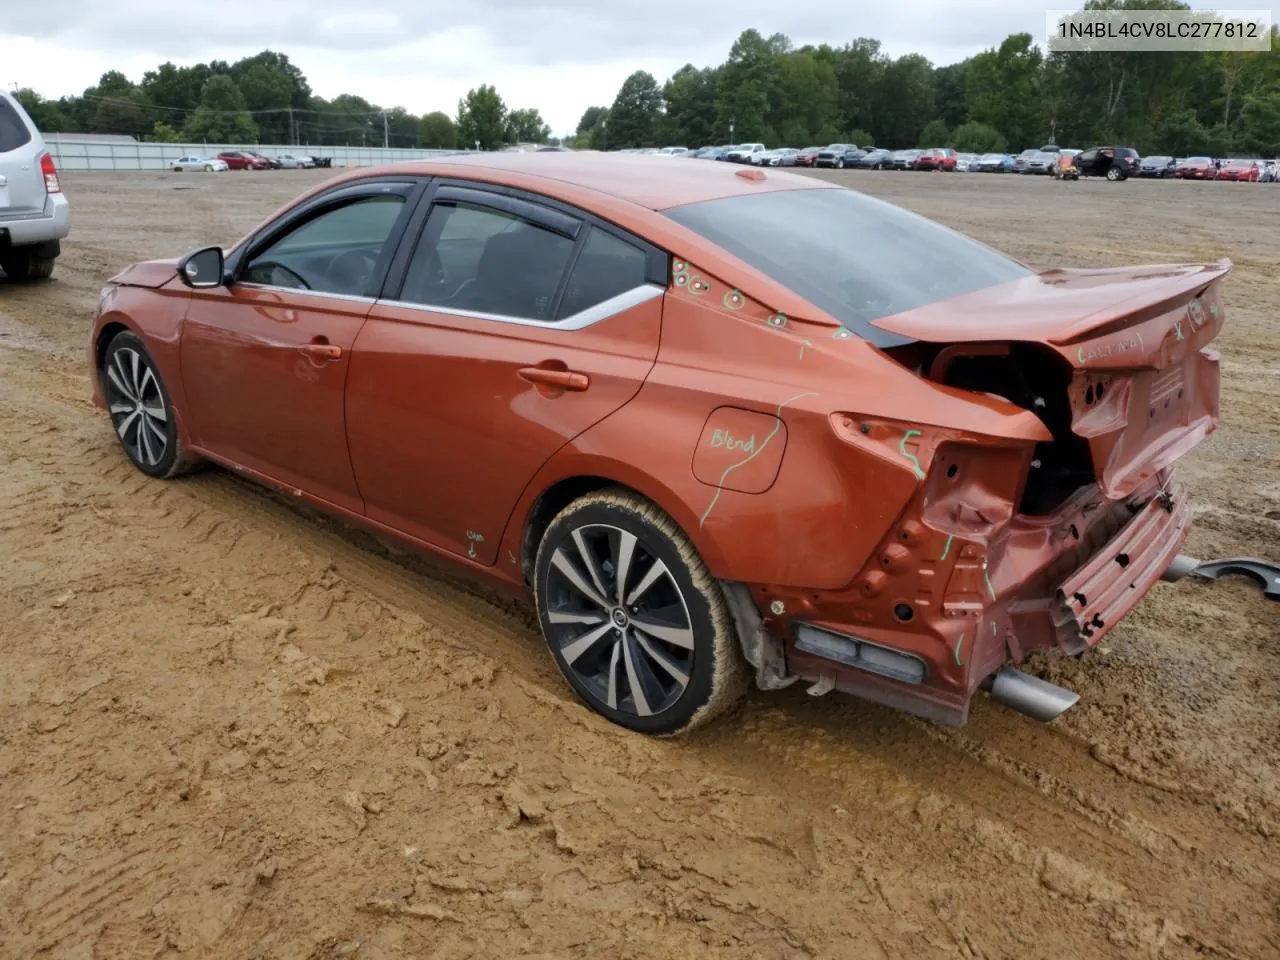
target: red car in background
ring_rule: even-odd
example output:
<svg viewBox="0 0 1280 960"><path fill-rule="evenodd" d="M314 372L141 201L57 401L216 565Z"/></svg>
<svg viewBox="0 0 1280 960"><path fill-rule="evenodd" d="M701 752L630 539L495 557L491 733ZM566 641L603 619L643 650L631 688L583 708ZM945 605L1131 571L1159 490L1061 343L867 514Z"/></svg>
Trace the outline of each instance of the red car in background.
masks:
<svg viewBox="0 0 1280 960"><path fill-rule="evenodd" d="M270 165L265 159L254 154L240 151L224 151L217 156L225 162L230 170L244 170L248 169L257 170L268 169Z"/></svg>
<svg viewBox="0 0 1280 960"><path fill-rule="evenodd" d="M956 166L957 158L956 152L949 148L934 148L923 151L913 162L913 168L919 170L933 170L954 171Z"/></svg>
<svg viewBox="0 0 1280 960"><path fill-rule="evenodd" d="M1175 168L1174 174L1175 178L1213 180L1218 178L1219 172L1212 159L1207 157L1192 157L1181 162Z"/></svg>
<svg viewBox="0 0 1280 960"><path fill-rule="evenodd" d="M1260 174L1259 164L1253 160L1234 160L1226 163L1219 169L1217 179L1235 181L1257 182Z"/></svg>
<svg viewBox="0 0 1280 960"><path fill-rule="evenodd" d="M801 150L795 157L795 165L803 167L813 167L817 156L821 152L823 148L814 146L810 146Z"/></svg>

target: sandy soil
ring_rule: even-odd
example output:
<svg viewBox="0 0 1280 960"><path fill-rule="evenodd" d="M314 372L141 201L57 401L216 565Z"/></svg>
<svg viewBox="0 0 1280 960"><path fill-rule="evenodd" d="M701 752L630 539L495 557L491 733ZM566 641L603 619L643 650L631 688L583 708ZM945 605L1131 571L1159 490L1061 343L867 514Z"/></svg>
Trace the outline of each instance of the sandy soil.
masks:
<svg viewBox="0 0 1280 960"><path fill-rule="evenodd" d="M130 468L89 399L83 345L100 284L126 262L234 239L323 172L198 175L65 175L76 224L53 283L19 290L0 281L0 954L4 957L218 957L869 958L1260 958L1280 955L1280 611L1247 582L1161 584L1102 648L1080 662L1044 661L1036 669L1082 693L1082 702L1050 729L982 703L967 728L953 732L848 699L756 694L730 719L684 742L656 742L625 734L585 711L558 677L525 611L500 604L217 470L172 483L151 481ZM1223 429L1186 464L1199 519L1189 551L1199 556L1280 554L1280 232L1280 185L1058 182L1009 176L843 173L835 175L1043 266L1233 257L1224 335Z"/></svg>

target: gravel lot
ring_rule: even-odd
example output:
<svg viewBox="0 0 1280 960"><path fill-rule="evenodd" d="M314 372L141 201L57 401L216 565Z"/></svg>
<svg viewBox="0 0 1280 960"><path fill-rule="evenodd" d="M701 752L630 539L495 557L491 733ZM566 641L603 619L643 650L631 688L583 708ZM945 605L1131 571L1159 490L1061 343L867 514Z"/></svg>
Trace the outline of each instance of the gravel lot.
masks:
<svg viewBox="0 0 1280 960"><path fill-rule="evenodd" d="M90 399L83 351L101 283L128 262L234 240L328 170L272 173L63 175L75 226L52 283L23 289L0 283L0 957L220 957L867 958L1256 958L1280 956L1280 611L1247 582L1160 584L1104 646L1079 663L1044 659L1034 668L1081 693L1082 701L1050 729L982 703L967 728L955 732L843 698L756 694L730 719L683 742L658 742L628 735L587 713L559 678L525 610L497 603L425 565L216 470L172 483L148 480L128 465ZM1222 428L1183 468L1197 499L1194 556L1280 556L1280 186L1184 182L1066 183L1016 176L840 172L829 175L937 219L1039 266L1229 258Z"/></svg>

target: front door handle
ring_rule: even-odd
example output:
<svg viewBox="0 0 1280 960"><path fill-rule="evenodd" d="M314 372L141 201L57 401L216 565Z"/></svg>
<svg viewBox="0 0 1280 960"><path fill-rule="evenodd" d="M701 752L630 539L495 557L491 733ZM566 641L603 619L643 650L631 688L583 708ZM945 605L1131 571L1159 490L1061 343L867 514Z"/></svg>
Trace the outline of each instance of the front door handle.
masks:
<svg viewBox="0 0 1280 960"><path fill-rule="evenodd" d="M566 390L580 392L589 388L589 377L585 374L573 371L542 367L526 367L517 371L520 377L531 383L555 386Z"/></svg>
<svg viewBox="0 0 1280 960"><path fill-rule="evenodd" d="M343 354L342 347L325 342L313 342L304 345L302 349L305 353L314 358L328 360L336 360L341 358Z"/></svg>

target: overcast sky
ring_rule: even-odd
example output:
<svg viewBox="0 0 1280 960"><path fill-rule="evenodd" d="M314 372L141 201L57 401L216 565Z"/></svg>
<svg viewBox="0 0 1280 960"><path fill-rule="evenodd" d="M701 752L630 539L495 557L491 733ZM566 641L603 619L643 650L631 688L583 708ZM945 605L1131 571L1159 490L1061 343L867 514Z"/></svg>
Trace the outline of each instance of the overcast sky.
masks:
<svg viewBox="0 0 1280 960"><path fill-rule="evenodd" d="M316 94L328 98L350 92L384 107L402 106L418 114L440 109L454 116L459 98L480 83L494 84L510 108L537 107L557 135L572 131L586 106L611 103L623 78L636 69L649 70L661 82L687 61L703 67L723 62L736 36L746 28L786 33L796 45L826 42L837 46L860 36L878 38L890 56L919 52L938 65L954 62L998 44L1008 34L1026 30L1043 45L1046 9L1080 6L1063 0L948 0L905 0L859 3L819 0L553 0L205 0L0 0L0 84L32 87L47 98L80 93L108 69L120 69L134 81L166 59L181 65L214 59L233 60L268 48L286 53L306 74ZM1275 23L1279 0L1192 5L1198 8L1270 9Z"/></svg>

